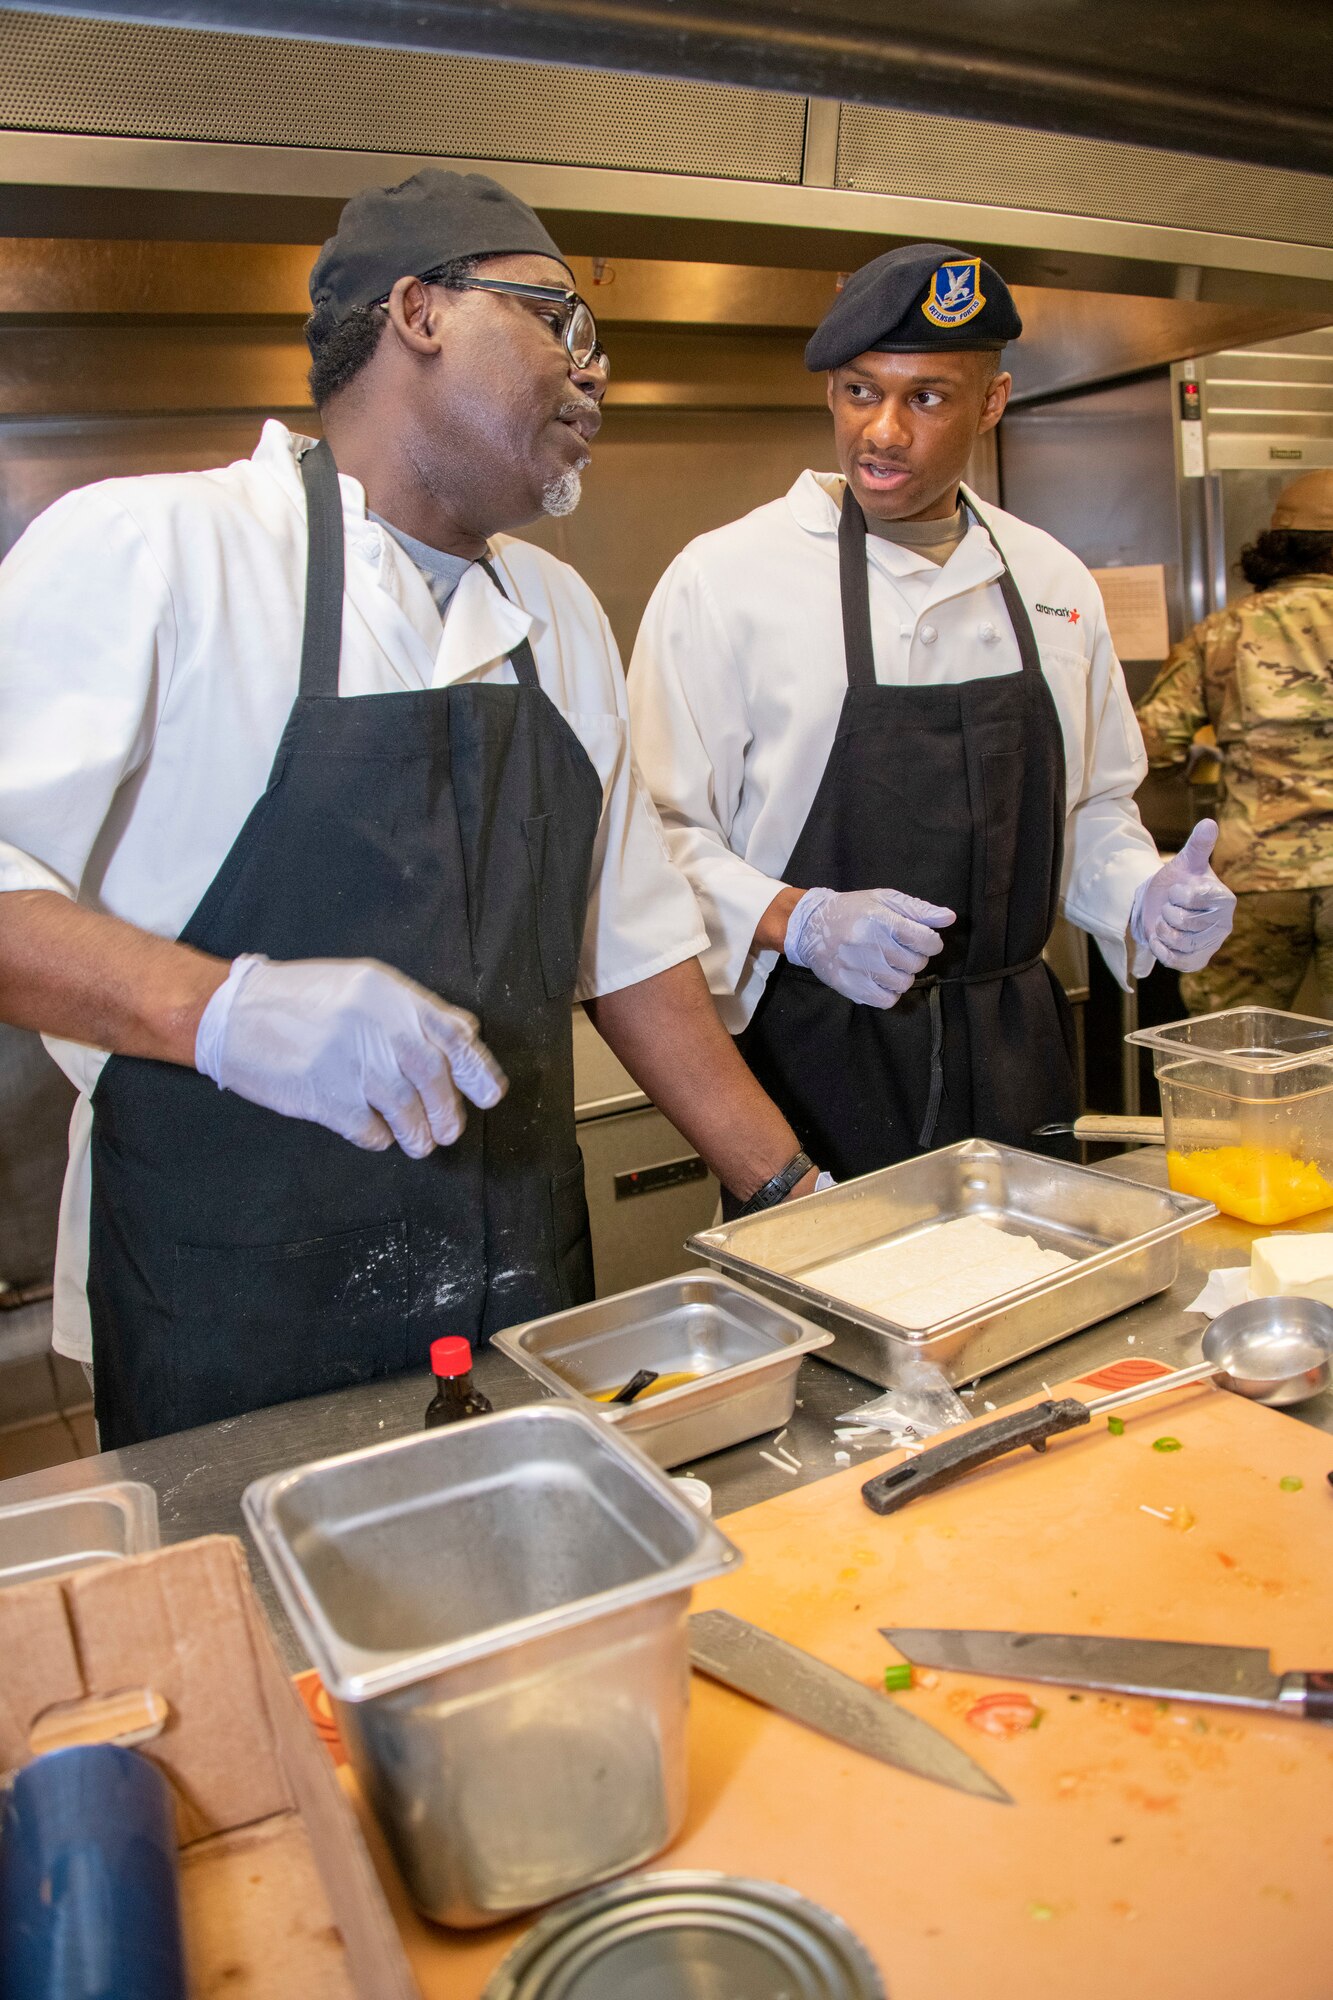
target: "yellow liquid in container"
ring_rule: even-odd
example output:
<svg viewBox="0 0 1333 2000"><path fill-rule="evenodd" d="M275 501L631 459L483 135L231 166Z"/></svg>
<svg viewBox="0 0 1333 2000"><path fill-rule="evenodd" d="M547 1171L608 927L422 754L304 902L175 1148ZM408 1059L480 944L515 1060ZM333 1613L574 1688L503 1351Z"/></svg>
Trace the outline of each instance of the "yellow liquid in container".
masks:
<svg viewBox="0 0 1333 2000"><path fill-rule="evenodd" d="M685 1384L700 1379L700 1371L679 1371L659 1375L656 1381L647 1386L634 1400L634 1407L656 1395L661 1394ZM625 1384L621 1383L593 1394L591 1399L601 1402L609 1402ZM1330 1190L1330 1200L1333 1200L1333 1190Z"/></svg>
<svg viewBox="0 0 1333 2000"><path fill-rule="evenodd" d="M1315 1163L1303 1161L1281 1150L1244 1145L1197 1150L1189 1153L1168 1152L1168 1174L1172 1189L1214 1202L1221 1211L1250 1223L1267 1226L1284 1223L1333 1205L1333 1186Z"/></svg>

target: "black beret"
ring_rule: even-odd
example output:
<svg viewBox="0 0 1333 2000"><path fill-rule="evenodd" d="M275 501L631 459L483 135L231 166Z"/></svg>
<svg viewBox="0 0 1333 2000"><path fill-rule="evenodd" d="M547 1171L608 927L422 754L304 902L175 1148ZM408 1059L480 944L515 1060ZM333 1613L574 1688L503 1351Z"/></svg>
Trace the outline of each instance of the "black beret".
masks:
<svg viewBox="0 0 1333 2000"><path fill-rule="evenodd" d="M946 245L925 243L902 246L883 254L852 274L805 348L805 366L814 372L836 368L867 351L911 353L997 349L1021 335L1022 323L1008 288L994 267L978 257Z"/></svg>
<svg viewBox="0 0 1333 2000"><path fill-rule="evenodd" d="M528 253L549 257L565 264L562 254L534 212L500 184L485 176L427 168L392 188L372 187L356 193L343 208L336 233L324 243L310 275L311 300L316 309L332 305L335 321L388 295L400 277L421 275L461 258Z"/></svg>

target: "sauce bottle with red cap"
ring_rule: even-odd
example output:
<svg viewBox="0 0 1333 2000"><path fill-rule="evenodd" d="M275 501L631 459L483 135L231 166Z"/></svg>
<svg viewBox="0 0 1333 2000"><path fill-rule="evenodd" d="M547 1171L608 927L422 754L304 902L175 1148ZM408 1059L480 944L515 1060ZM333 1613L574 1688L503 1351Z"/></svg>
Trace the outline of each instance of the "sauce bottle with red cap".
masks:
<svg viewBox="0 0 1333 2000"><path fill-rule="evenodd" d="M464 1337L448 1336L433 1340L430 1349L430 1362L436 1381L436 1394L426 1410L425 1427L432 1428L491 1412L493 1405L473 1384L471 1346Z"/></svg>

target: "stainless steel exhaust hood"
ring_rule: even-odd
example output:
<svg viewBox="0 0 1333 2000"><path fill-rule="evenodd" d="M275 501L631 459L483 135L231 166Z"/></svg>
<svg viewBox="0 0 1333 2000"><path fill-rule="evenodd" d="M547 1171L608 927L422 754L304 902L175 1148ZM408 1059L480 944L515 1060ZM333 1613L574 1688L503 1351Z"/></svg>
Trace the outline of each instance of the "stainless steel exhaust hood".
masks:
<svg viewBox="0 0 1333 2000"><path fill-rule="evenodd" d="M1020 7L994 5L994 0L893 0L696 0L459 0L109 0L56 0L34 12L434 53L452 52L680 78L970 118L1325 173L1333 170L1333 114L1326 83L1333 70L1333 15L1299 0L1202 0L1168 9L1157 0L1104 0L1096 8L1060 0L1032 0Z"/></svg>
<svg viewBox="0 0 1333 2000"><path fill-rule="evenodd" d="M946 115L681 79L277 37L53 15L0 4L0 234L309 243L329 233L341 202L360 185L404 176L426 161L485 168L540 208L568 251L596 256L823 271L851 268L894 240L933 237L986 247L1011 282L1060 288L1333 317L1333 184L1307 148L1281 167L1224 161L1117 140L1058 135L976 116L977 93L962 93ZM388 4L381 18L402 27L402 15Z"/></svg>

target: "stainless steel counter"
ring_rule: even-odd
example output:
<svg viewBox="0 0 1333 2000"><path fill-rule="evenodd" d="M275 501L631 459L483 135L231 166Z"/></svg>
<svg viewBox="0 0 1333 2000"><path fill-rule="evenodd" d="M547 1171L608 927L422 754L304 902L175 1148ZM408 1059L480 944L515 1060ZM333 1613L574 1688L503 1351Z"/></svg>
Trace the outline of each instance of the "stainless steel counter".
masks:
<svg viewBox="0 0 1333 2000"><path fill-rule="evenodd" d="M245 1539L258 1587L287 1659L294 1668L305 1663L242 1526L239 1502L244 1485L260 1474L402 1434L419 1427L430 1392L429 1378L411 1377L305 1400L0 1483L0 1505L118 1478L145 1479L157 1489L164 1541L214 1532L234 1533ZM1184 1235L1180 1275L1170 1291L986 1378L968 1404L980 1412L984 1400L1002 1406L1136 1352L1172 1363L1197 1359L1203 1318L1182 1313L1210 1268L1248 1263L1249 1243L1260 1231L1222 1216ZM783 1443L802 1462L800 1471L788 1476L759 1455L771 1445L765 1436L679 1470L694 1472L712 1486L715 1514L724 1515L837 1471L833 1420L880 1393L875 1387L811 1357L802 1364L796 1411ZM478 1358L477 1379L498 1409L540 1399L542 1392L515 1364L493 1349ZM1141 1149L1103 1164L1106 1171L1165 1185L1165 1154L1159 1149ZM1332 1390L1288 1415L1333 1433ZM848 1448L854 1462L876 1456L875 1446ZM1311 1219L1315 1228L1328 1228L1327 1215Z"/></svg>

